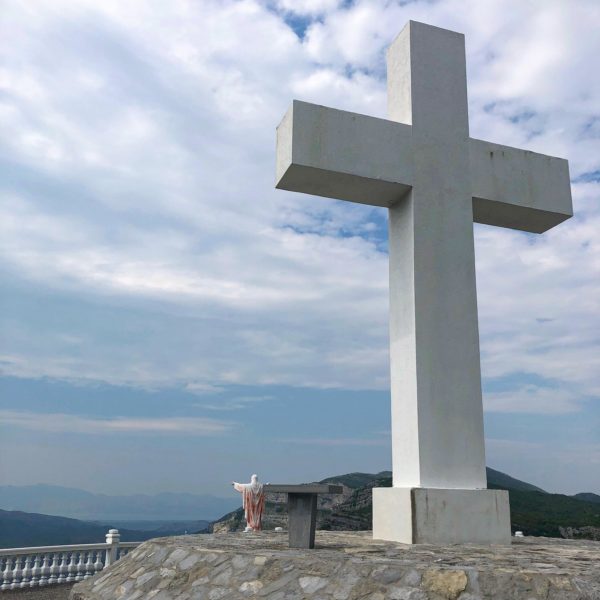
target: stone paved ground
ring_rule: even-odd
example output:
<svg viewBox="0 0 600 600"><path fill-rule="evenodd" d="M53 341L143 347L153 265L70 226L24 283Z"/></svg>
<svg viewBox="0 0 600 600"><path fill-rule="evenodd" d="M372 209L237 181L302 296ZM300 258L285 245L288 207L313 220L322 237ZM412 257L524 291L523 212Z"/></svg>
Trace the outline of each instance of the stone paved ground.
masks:
<svg viewBox="0 0 600 600"><path fill-rule="evenodd" d="M57 584L55 585L42 587L29 590L17 590L0 592L0 600L68 600L70 592L74 584Z"/></svg>
<svg viewBox="0 0 600 600"><path fill-rule="evenodd" d="M270 532L258 534L227 534L163 538L146 542L107 570L73 588L71 600L219 600L257 597L272 600L299 600L303 599L336 600L367 598L374 600L504 600L600 600L600 542L540 538L516 538L512 545L491 547L466 545L440 547L423 545L411 546L373 540L368 532L318 532L316 550L287 549L287 536Z"/></svg>

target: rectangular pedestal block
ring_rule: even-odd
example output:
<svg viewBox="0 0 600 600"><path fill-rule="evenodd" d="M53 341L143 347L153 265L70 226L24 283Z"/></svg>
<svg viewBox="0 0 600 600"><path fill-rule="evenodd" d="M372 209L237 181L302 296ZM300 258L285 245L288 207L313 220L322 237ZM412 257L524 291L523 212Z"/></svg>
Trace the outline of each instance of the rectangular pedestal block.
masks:
<svg viewBox="0 0 600 600"><path fill-rule="evenodd" d="M288 516L289 548L303 548L310 549L314 548L317 508L317 493L288 493Z"/></svg>
<svg viewBox="0 0 600 600"><path fill-rule="evenodd" d="M393 488L373 488L373 538L411 544L450 544L465 543L488 544L510 544L511 538L509 500L507 490L476 490L391 487Z"/></svg>

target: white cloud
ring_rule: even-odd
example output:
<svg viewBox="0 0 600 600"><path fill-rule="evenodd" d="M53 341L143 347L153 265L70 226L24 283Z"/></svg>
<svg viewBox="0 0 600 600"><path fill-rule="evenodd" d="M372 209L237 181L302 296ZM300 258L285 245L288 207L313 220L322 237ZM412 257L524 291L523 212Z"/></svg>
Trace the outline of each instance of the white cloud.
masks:
<svg viewBox="0 0 600 600"><path fill-rule="evenodd" d="M330 12L337 8L340 4L342 0L275 0L275 6L280 10L287 11L301 15L320 15L324 13Z"/></svg>
<svg viewBox="0 0 600 600"><path fill-rule="evenodd" d="M0 419L2 425L29 430L50 433L101 434L125 434L144 433L177 435L212 436L231 432L237 425L232 422L207 418L177 417L146 418L142 417L116 417L112 418L86 417L69 414L53 413L44 413L8 410L0 410Z"/></svg>
<svg viewBox="0 0 600 600"><path fill-rule="evenodd" d="M390 444L389 435L384 438L300 438L287 438L280 440L286 443L314 446L336 447L353 446L389 446Z"/></svg>
<svg viewBox="0 0 600 600"><path fill-rule="evenodd" d="M224 388L206 383L200 382L188 382L184 389L188 392L201 396L207 394L217 394L225 390Z"/></svg>
<svg viewBox="0 0 600 600"><path fill-rule="evenodd" d="M240 396L231 398L223 399L217 402L207 403L200 403L193 405L206 410L221 411L236 411L251 408L257 404L272 400L275 398L269 395L264 395L262 396Z"/></svg>
<svg viewBox="0 0 600 600"><path fill-rule="evenodd" d="M484 394L484 409L489 412L496 412L540 414L561 414L580 411L582 407L581 399L575 393L553 388L542 388L538 386L528 385L515 390Z"/></svg>
<svg viewBox="0 0 600 600"><path fill-rule="evenodd" d="M599 6L593 1L524 3L514 0L419 2L279 2L279 10L318 16L301 41L268 3L216 1L167 3L55 1L30 5L8 1L3 9L12 23L2 46L0 122L6 173L1 191L1 266L7 280L45 297L55 294L81 301L82 317L46 318L42 327L20 311L3 314L3 373L21 376L95 380L149 387L179 385L199 394L231 383L382 389L388 386L387 335L387 257L379 239L383 213L364 207L273 191L274 129L293 97L384 117L383 50L408 19L423 20L466 33L472 135L570 158L572 176L600 170L598 114L600 87L597 77ZM516 373L539 377L568 395L553 400L565 410L600 394L598 346L600 279L598 182L574 185L576 218L541 237L477 226L476 241L483 369L486 378L509 378ZM522 404L496 397L495 406L519 408ZM539 411L552 404L535 398ZM520 387L513 398L531 397Z"/></svg>

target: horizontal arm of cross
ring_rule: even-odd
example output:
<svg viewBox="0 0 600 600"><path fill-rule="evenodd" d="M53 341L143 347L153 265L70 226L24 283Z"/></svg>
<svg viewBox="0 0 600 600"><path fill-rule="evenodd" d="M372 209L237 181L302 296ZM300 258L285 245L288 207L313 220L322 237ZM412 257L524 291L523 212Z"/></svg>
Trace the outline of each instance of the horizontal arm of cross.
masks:
<svg viewBox="0 0 600 600"><path fill-rule="evenodd" d="M541 154L470 138L469 148L474 220L475 222L523 230L535 233L542 233L564 221L573 215L568 164L566 160Z"/></svg>
<svg viewBox="0 0 600 600"><path fill-rule="evenodd" d="M277 188L384 207L389 207L403 197L413 184L412 129L410 125L301 102L295 101L277 129ZM469 147L474 222L542 233L573 215L568 167L566 160L470 138Z"/></svg>
<svg viewBox="0 0 600 600"><path fill-rule="evenodd" d="M412 181L411 138L411 126L399 123L298 101L294 101L277 130L277 161L276 188L385 207L394 203L410 189Z"/></svg>

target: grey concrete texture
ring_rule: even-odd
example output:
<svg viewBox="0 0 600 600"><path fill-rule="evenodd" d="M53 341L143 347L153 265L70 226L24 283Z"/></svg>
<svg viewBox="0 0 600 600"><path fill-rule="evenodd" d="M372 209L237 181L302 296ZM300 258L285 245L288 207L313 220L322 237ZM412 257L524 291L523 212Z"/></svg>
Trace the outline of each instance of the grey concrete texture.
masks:
<svg viewBox="0 0 600 600"><path fill-rule="evenodd" d="M486 487L474 251L468 144L469 139L464 35L418 23L410 22L392 43L387 52L388 93L388 114L393 118L401 117L412 126L413 181L411 191L389 209L390 300L390 364L392 407L392 442L393 486L398 487L463 488L474 489Z"/></svg>
<svg viewBox="0 0 600 600"><path fill-rule="evenodd" d="M344 488L340 485L314 484L264 484L265 493L285 494L287 496L288 532L289 546L293 548L304 548L309 549L314 547L317 513L317 502L319 494L343 494Z"/></svg>
<svg viewBox="0 0 600 600"><path fill-rule="evenodd" d="M498 546L454 545L450 546L408 545L373 540L369 533L317 532L315 551L289 549L284 535L264 532L256 534L200 535L157 539L146 542L107 570L73 588L70 600L203 600L238 599L255 597L273 600L319 599L352 600L360 598L406 600L592 600L600 597L600 542L538 538L516 538L510 547Z"/></svg>
<svg viewBox="0 0 600 600"><path fill-rule="evenodd" d="M409 190L412 183L411 127L403 124L295 100L277 130L277 161L276 188L385 207L390 206Z"/></svg>
<svg viewBox="0 0 600 600"><path fill-rule="evenodd" d="M414 184L414 152L411 125L295 100L277 129L276 188L389 208L402 199ZM477 139L471 137L468 141L469 173L474 222L537 233L542 233L566 220L573 215L568 160Z"/></svg>
<svg viewBox="0 0 600 600"><path fill-rule="evenodd" d="M294 493L288 495L288 535L290 548L300 548L309 549L314 548L315 539L317 508L317 494L306 494Z"/></svg>
<svg viewBox="0 0 600 600"><path fill-rule="evenodd" d="M373 538L394 541L410 544L436 544L443 545L452 543L511 544L509 496L506 490L465 490L387 487L389 488L373 488Z"/></svg>

